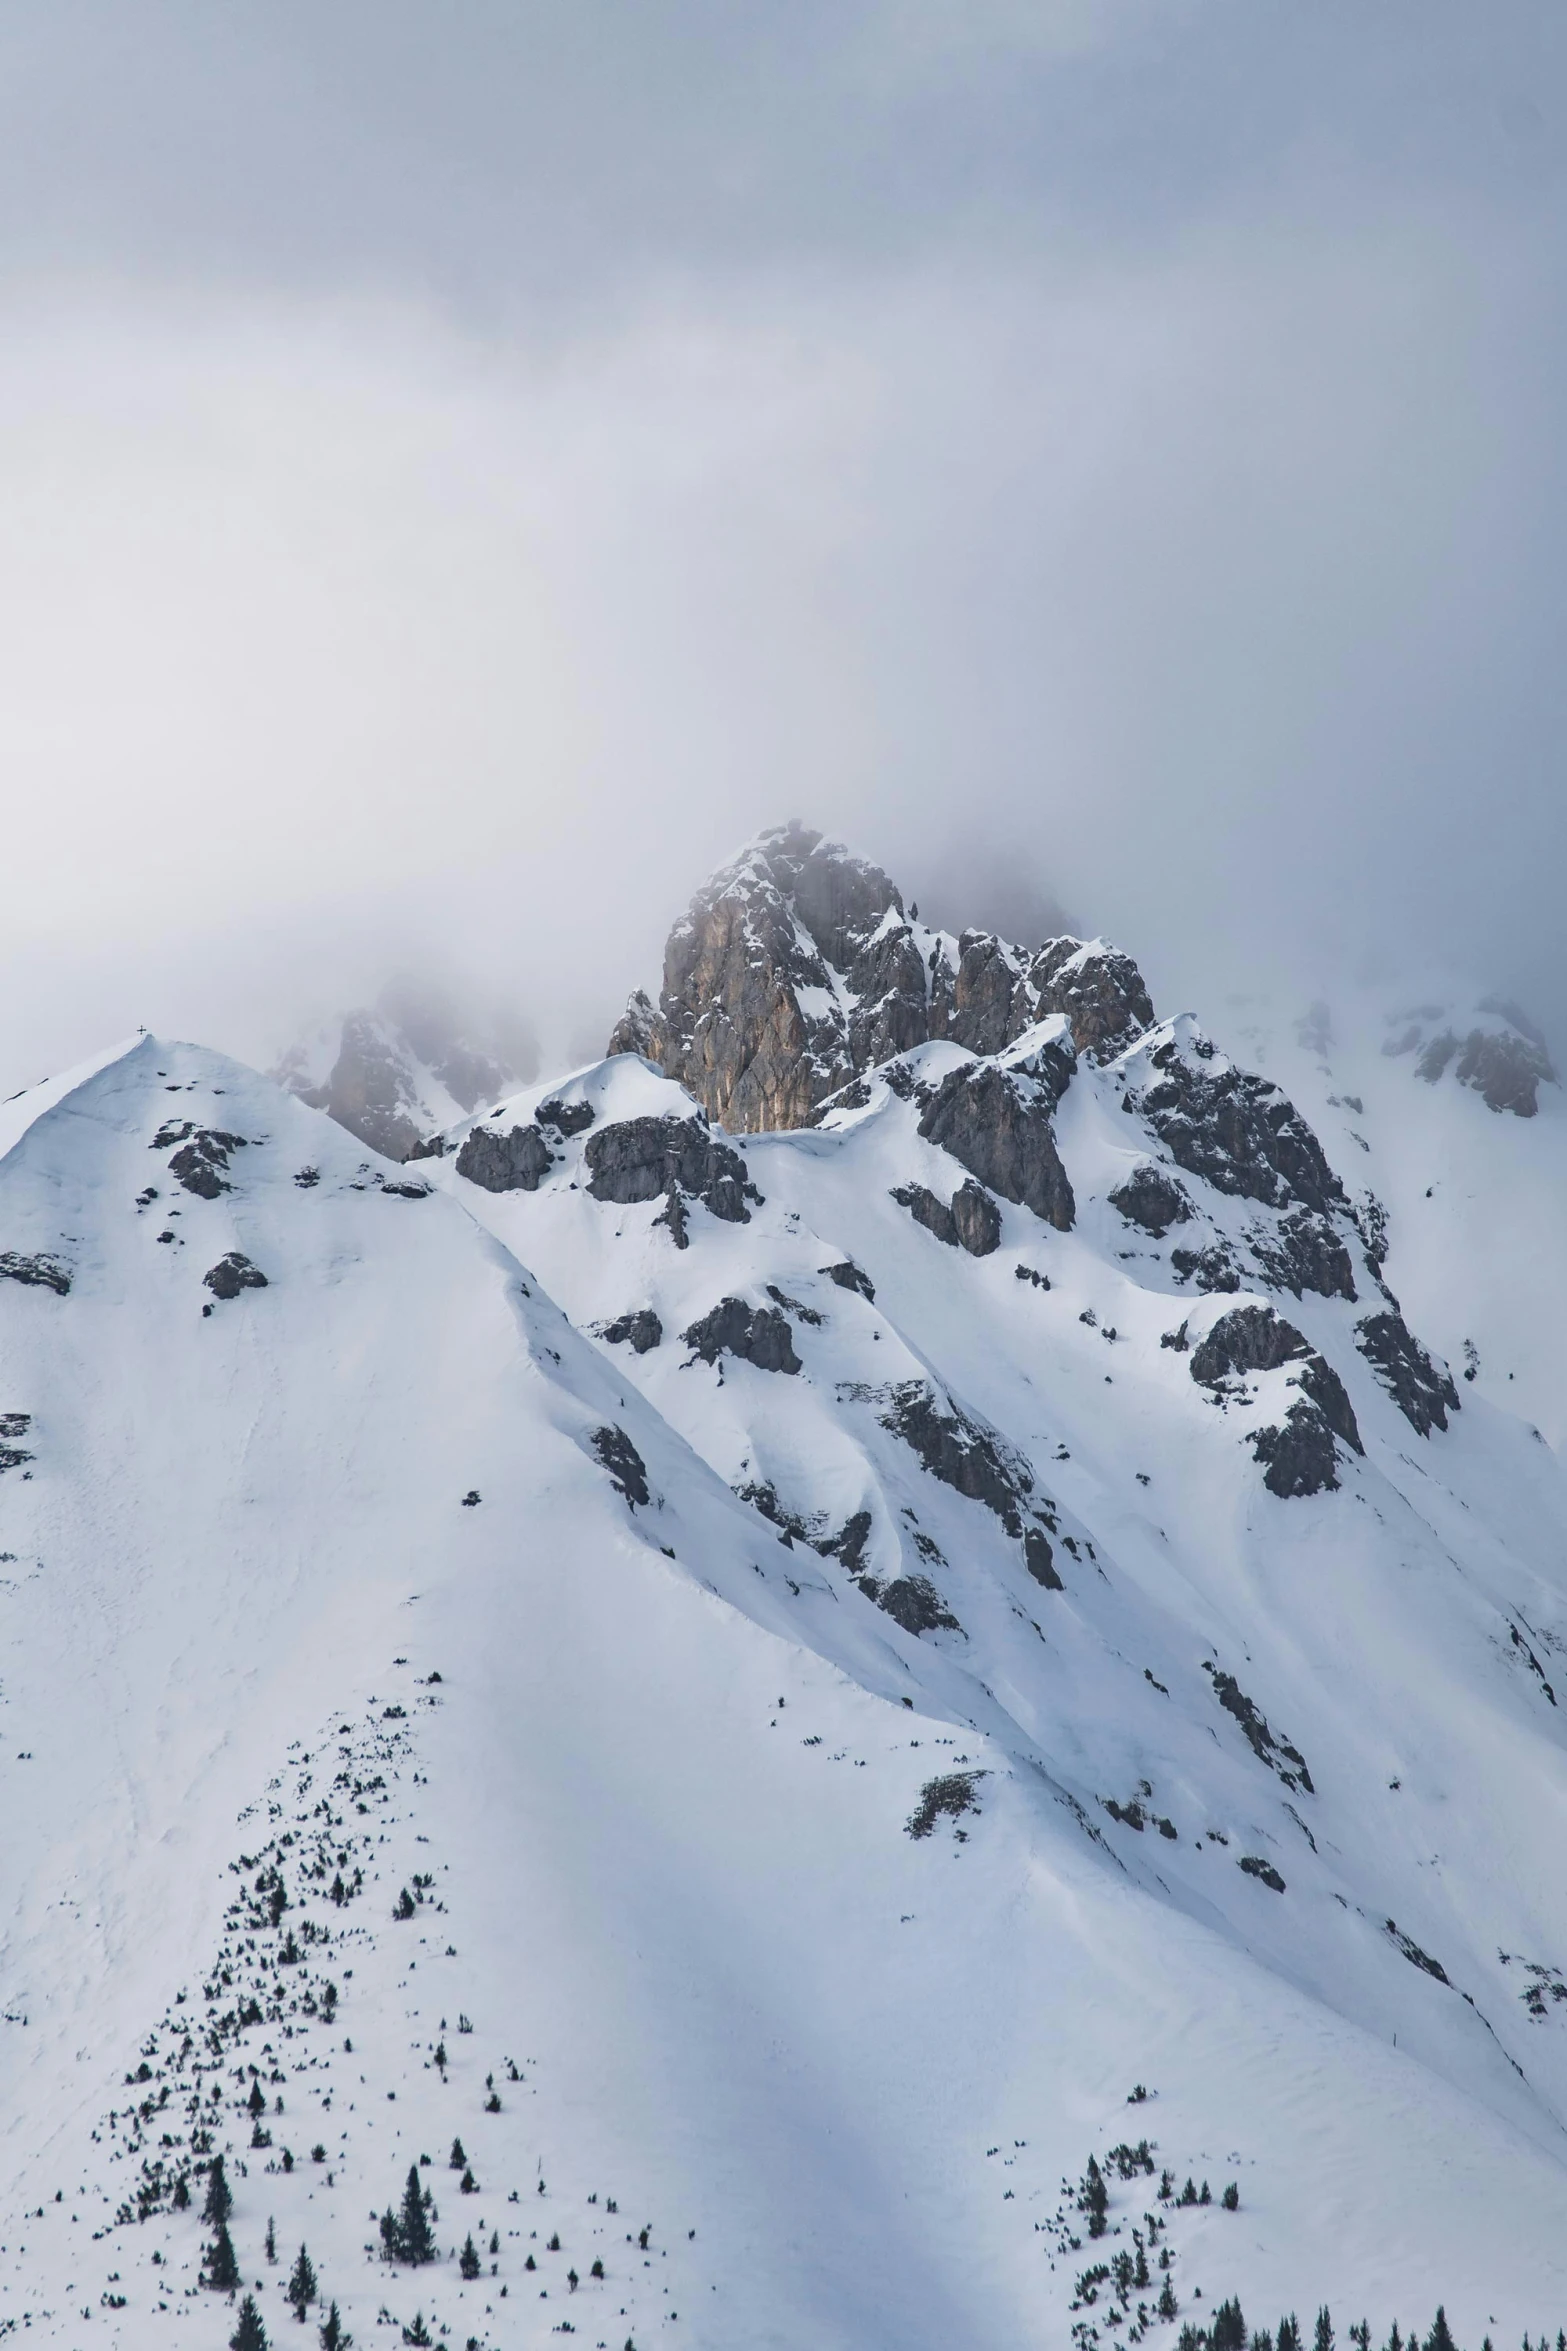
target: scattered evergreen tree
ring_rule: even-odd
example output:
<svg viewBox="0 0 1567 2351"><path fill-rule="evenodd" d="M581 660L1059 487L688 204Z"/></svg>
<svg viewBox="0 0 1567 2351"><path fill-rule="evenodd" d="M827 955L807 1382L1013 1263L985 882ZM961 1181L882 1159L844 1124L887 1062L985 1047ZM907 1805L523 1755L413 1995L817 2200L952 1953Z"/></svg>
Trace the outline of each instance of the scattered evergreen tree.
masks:
<svg viewBox="0 0 1567 2351"><path fill-rule="evenodd" d="M254 2116L260 2116L266 2109L266 2100L258 2076L253 2078L250 2092L247 2102L248 2111Z"/></svg>
<svg viewBox="0 0 1567 2351"><path fill-rule="evenodd" d="M1202 2185L1198 2202L1203 2206L1209 2206L1212 2200L1209 2184L1205 2179Z"/></svg>
<svg viewBox="0 0 1567 2351"><path fill-rule="evenodd" d="M591 2265L591 2276L599 2280L603 2280L605 2273L602 2258L596 2258Z"/></svg>
<svg viewBox="0 0 1567 2351"><path fill-rule="evenodd" d="M1232 2298L1220 2304L1215 2313L1210 2338L1212 2351L1247 2351L1247 2332L1243 2315L1237 2299Z"/></svg>
<svg viewBox="0 0 1567 2351"><path fill-rule="evenodd" d="M213 2158L209 2171L208 2186L202 2214L203 2221L216 2228L226 2222L233 2208L232 2192L226 2179L223 2156L219 2155Z"/></svg>
<svg viewBox="0 0 1567 2351"><path fill-rule="evenodd" d="M1292 2313L1280 2320L1276 2335L1276 2351L1301 2351L1301 2339L1298 2321Z"/></svg>
<svg viewBox="0 0 1567 2351"><path fill-rule="evenodd" d="M487 2113L499 2113L502 2109L499 2094L492 2089L485 2102L484 2109Z"/></svg>
<svg viewBox="0 0 1567 2351"><path fill-rule="evenodd" d="M1151 2283L1144 2244L1140 2233L1134 2232L1135 2264L1132 2282L1134 2287L1139 2290L1147 2289Z"/></svg>
<svg viewBox="0 0 1567 2351"><path fill-rule="evenodd" d="M1403 2351L1403 2340L1396 2318L1392 2324L1388 2341L1384 2351Z"/></svg>
<svg viewBox="0 0 1567 2351"><path fill-rule="evenodd" d="M499 2253L499 2240L498 2231L493 2231L488 2252L493 2256Z"/></svg>
<svg viewBox="0 0 1567 2351"><path fill-rule="evenodd" d="M188 2176L182 2171L175 2180L172 2197L173 2209L182 2211L188 2208L191 2200Z"/></svg>
<svg viewBox="0 0 1567 2351"><path fill-rule="evenodd" d="M553 2232L548 2242L546 2249L552 2252L558 2252L561 2248L558 2232Z"/></svg>
<svg viewBox="0 0 1567 2351"><path fill-rule="evenodd" d="M1370 2324L1364 2319L1349 2328L1350 2343L1355 2346L1357 2351L1370 2351Z"/></svg>
<svg viewBox="0 0 1567 2351"><path fill-rule="evenodd" d="M213 2243L206 2249L203 2282L212 2290L227 2293L235 2292L240 2282L237 2260L226 2220L217 2222Z"/></svg>
<svg viewBox="0 0 1567 2351"><path fill-rule="evenodd" d="M405 1886L401 1892L392 1914L395 1920L404 1921L411 1919L415 1914L415 1902ZM408 2341L414 2338L405 2336Z"/></svg>
<svg viewBox="0 0 1567 2351"><path fill-rule="evenodd" d="M1326 2306L1321 2306L1315 2323L1314 2338L1314 2351L1334 2351L1334 2332L1330 2315Z"/></svg>
<svg viewBox="0 0 1567 2351"><path fill-rule="evenodd" d="M474 2245L471 2231L466 2239L459 2258L459 2266L461 2274L467 2281L477 2278L480 2273L480 2257Z"/></svg>
<svg viewBox="0 0 1567 2351"><path fill-rule="evenodd" d="M422 2313L418 2313L411 2328L406 2326L402 2330L404 2344L412 2346L430 2346L433 2340L423 2320Z"/></svg>
<svg viewBox="0 0 1567 2351"><path fill-rule="evenodd" d="M342 2325L337 2304L333 2301L319 2330L320 2351L352 2351L353 2338Z"/></svg>
<svg viewBox="0 0 1567 2351"><path fill-rule="evenodd" d="M1238 2209L1238 2183L1232 2182L1224 2189L1221 2201L1224 2209L1232 2212Z"/></svg>
<svg viewBox="0 0 1567 2351"><path fill-rule="evenodd" d="M266 2258L269 2264L275 2263L277 2257L276 2252L275 2226L273 2218L269 2216L266 2233L265 2244Z"/></svg>
<svg viewBox="0 0 1567 2351"><path fill-rule="evenodd" d="M412 2266L424 2265L435 2260L437 2255L431 2222L433 2199L420 2185L418 2165L410 2166L399 2215L388 2211L380 2221L383 2243L391 2259Z"/></svg>
<svg viewBox="0 0 1567 2351"><path fill-rule="evenodd" d="M1426 2345L1426 2351L1457 2351L1445 2315L1445 2308L1439 2305Z"/></svg>
<svg viewBox="0 0 1567 2351"><path fill-rule="evenodd" d="M578 2288L579 2282L578 2274L573 2267L568 2269L567 2276L569 2290L574 2293Z"/></svg>
<svg viewBox="0 0 1567 2351"><path fill-rule="evenodd" d="M1173 2319L1177 2314L1177 2306L1170 2274L1166 2272L1163 2278L1157 2307L1159 2318L1166 2320Z"/></svg>
<svg viewBox="0 0 1567 2351"><path fill-rule="evenodd" d="M442 2074L443 2080L448 2060L444 2039L438 2042L434 2055L434 2062L437 2068Z"/></svg>
<svg viewBox="0 0 1567 2351"><path fill-rule="evenodd" d="M306 2248L302 2244L286 2289L286 2297L293 2308L296 2320L303 2322L308 2304L317 2297L317 2278Z"/></svg>
<svg viewBox="0 0 1567 2351"><path fill-rule="evenodd" d="M1251 2351L1274 2351L1273 2339L1269 2330L1264 2329L1253 2332L1251 2339Z"/></svg>
<svg viewBox="0 0 1567 2351"><path fill-rule="evenodd" d="M449 2168L460 2171L466 2169L468 2160L460 2138L454 2138L449 2159Z"/></svg>
<svg viewBox="0 0 1567 2351"><path fill-rule="evenodd" d="M267 2335L253 2295L247 2293L240 2305L236 2330L230 2338L229 2351L267 2351Z"/></svg>
<svg viewBox="0 0 1567 2351"><path fill-rule="evenodd" d="M1094 2156L1090 2155L1086 2173L1079 2192L1079 2208L1088 2216L1088 2236L1096 2239L1106 2234L1108 2197L1102 2173Z"/></svg>
<svg viewBox="0 0 1567 2351"><path fill-rule="evenodd" d="M463 2173L459 2186L462 2194L472 2194L478 2192L478 2183L471 2169L467 2168Z"/></svg>

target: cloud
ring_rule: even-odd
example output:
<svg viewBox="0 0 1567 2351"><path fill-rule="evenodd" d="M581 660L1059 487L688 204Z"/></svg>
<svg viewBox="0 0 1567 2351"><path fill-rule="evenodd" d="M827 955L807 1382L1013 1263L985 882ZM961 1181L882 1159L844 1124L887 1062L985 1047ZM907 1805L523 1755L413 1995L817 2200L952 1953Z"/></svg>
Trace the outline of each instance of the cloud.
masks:
<svg viewBox="0 0 1567 2351"><path fill-rule="evenodd" d="M0 773L6 776L0 1082L17 1083L143 1018L265 1056L297 1021L422 958L515 994L557 1040L597 1032L628 985L654 976L667 922L707 868L755 826L794 812L848 835L926 895L986 892L1001 863L1145 957L1161 1000L1209 1001L1247 959L1275 955L1312 987L1343 962L1451 956L1558 1017L1567 996L1552 882L1567 846L1555 783L1564 494L1551 389L1562 355L1554 197L1517 85L1517 25L1502 20L1482 73L1456 15L1432 13L1429 80L1377 138L1397 43L1238 32L1229 84L1213 61L1234 10L799 12L638 12L591 39L592 11L497 13L433 58L416 13L387 8L354 75L351 7L310 18L145 12L140 43L90 44L90 17L67 1L8 35L13 92L81 67L63 154L40 155L31 230L0 256ZM1339 61L1345 87L1308 136L1287 100ZM1480 132L1442 171L1432 125L1463 100ZM1249 126L1202 141L1239 86Z"/></svg>

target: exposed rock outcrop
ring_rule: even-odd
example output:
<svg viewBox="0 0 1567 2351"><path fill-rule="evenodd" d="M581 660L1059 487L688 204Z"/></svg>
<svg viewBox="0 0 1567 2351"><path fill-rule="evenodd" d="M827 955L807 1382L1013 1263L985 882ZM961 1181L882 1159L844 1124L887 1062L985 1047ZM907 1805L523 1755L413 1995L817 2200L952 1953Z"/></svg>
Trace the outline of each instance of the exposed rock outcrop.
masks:
<svg viewBox="0 0 1567 2351"><path fill-rule="evenodd" d="M1240 1307L1222 1316L1191 1352L1191 1377L1220 1395L1247 1374L1300 1365L1293 1384L1301 1393L1289 1407L1282 1424L1251 1431L1254 1455L1264 1468L1264 1485L1281 1498L1304 1496L1337 1487L1337 1442L1361 1455L1364 1449L1351 1403L1339 1377L1293 1325L1267 1307Z"/></svg>
<svg viewBox="0 0 1567 2351"><path fill-rule="evenodd" d="M1314 1132L1279 1087L1263 1077L1237 1069L1193 1025L1185 1035L1171 1034L1148 1054L1149 1082L1129 1085L1123 1103L1128 1113L1141 1112L1179 1165L1229 1195L1252 1199L1278 1209L1300 1206L1324 1216L1348 1209L1347 1197Z"/></svg>
<svg viewBox="0 0 1567 2351"><path fill-rule="evenodd" d="M664 1196L668 1203L666 1219L677 1246L687 1246L684 1201L699 1200L722 1222L749 1222L748 1201L760 1204L761 1196L749 1179L744 1159L733 1148L714 1139L701 1118L644 1117L605 1126L590 1136L585 1148L589 1195L604 1202L629 1206Z"/></svg>
<svg viewBox="0 0 1567 2351"><path fill-rule="evenodd" d="M788 1317L776 1307L749 1307L739 1297L727 1296L682 1333L683 1341L704 1363L715 1364L721 1354L730 1354L764 1371L796 1374L803 1368L793 1345L793 1336Z"/></svg>
<svg viewBox="0 0 1567 2351"><path fill-rule="evenodd" d="M1460 1409L1459 1393L1449 1373L1438 1367L1396 1311L1385 1310L1366 1317L1356 1327L1355 1338L1357 1347L1417 1434L1428 1435L1433 1426L1445 1432L1448 1412Z"/></svg>
<svg viewBox="0 0 1567 2351"><path fill-rule="evenodd" d="M913 1184L896 1187L891 1196L911 1213L917 1222L948 1246L959 1247L979 1258L993 1252L1000 1245L1001 1216L989 1194L970 1179L945 1204L925 1187Z"/></svg>
<svg viewBox="0 0 1567 2351"><path fill-rule="evenodd" d="M1539 1084L1559 1080L1542 1032L1514 1002L1489 996L1469 1013L1467 1027L1439 1005L1421 1005L1397 1018L1382 1050L1388 1055L1417 1054L1416 1073L1429 1084L1437 1084L1451 1067L1456 1081L1477 1092L1492 1110L1529 1118L1537 1114Z"/></svg>
<svg viewBox="0 0 1567 2351"><path fill-rule="evenodd" d="M322 1110L369 1147L395 1159L406 1159L456 1115L471 1114L482 1102L495 1102L532 1075L538 1061L534 1040L520 1023L466 1021L444 987L407 978L391 982L372 1006L356 1010L285 1052L271 1073L302 1100Z"/></svg>
<svg viewBox="0 0 1567 2351"><path fill-rule="evenodd" d="M489 1192L498 1194L514 1190L534 1192L554 1162L555 1155L537 1123L503 1133L483 1127L473 1128L461 1146L455 1162L457 1173Z"/></svg>
<svg viewBox="0 0 1567 2351"><path fill-rule="evenodd" d="M1100 1054L1119 1049L1153 1019L1146 989L1131 959L1099 942L1056 939L1032 955L986 933L933 933L911 917L887 874L796 823L767 832L702 888L669 937L659 1001L638 992L610 1039L609 1052L639 1052L689 1089L715 1120L734 1132L802 1126L857 1076L931 1040L949 1039L982 1056L1000 1052L1054 1010L1065 1014L1078 1052Z"/></svg>
<svg viewBox="0 0 1567 2351"><path fill-rule="evenodd" d="M1110 1203L1127 1221L1155 1238L1162 1238L1172 1225L1190 1220L1193 1210L1184 1188L1174 1178L1151 1162L1142 1162L1109 1196Z"/></svg>
<svg viewBox="0 0 1567 2351"><path fill-rule="evenodd" d="M980 1182L1006 1200L1026 1206L1060 1231L1072 1228L1076 1203L1056 1147L1052 1117L1072 1064L1058 1049L1046 1049L1015 1066L981 1059L949 1072L925 1103L919 1122L920 1136L948 1152Z"/></svg>

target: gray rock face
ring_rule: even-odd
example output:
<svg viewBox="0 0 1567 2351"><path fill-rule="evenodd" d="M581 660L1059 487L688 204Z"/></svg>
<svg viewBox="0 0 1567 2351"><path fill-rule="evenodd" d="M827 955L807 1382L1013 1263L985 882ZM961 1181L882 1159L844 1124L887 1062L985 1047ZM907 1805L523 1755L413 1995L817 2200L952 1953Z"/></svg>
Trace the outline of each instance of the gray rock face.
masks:
<svg viewBox="0 0 1567 2351"><path fill-rule="evenodd" d="M1001 1216L992 1198L982 1186L969 1179L954 1195L950 1207L958 1244L971 1256L982 1257L992 1253L999 1247L1001 1236Z"/></svg>
<svg viewBox="0 0 1567 2351"><path fill-rule="evenodd" d="M736 1297L728 1296L683 1332L683 1340L703 1362L714 1364L726 1352L765 1371L795 1375L803 1368L794 1348L790 1322L778 1308L752 1308Z"/></svg>
<svg viewBox="0 0 1567 2351"><path fill-rule="evenodd" d="M1323 1216L1348 1209L1347 1196L1311 1128L1276 1084L1217 1059L1208 1040L1199 1038L1188 1051L1173 1037L1152 1054L1153 1082L1140 1091L1129 1088L1124 1102L1128 1112L1141 1111L1179 1166L1213 1184L1218 1191L1280 1208L1302 1206Z"/></svg>
<svg viewBox="0 0 1567 2351"><path fill-rule="evenodd" d="M489 1192L497 1194L515 1190L534 1192L555 1160L547 1140L537 1123L502 1133L481 1127L472 1130L457 1153L456 1172Z"/></svg>
<svg viewBox="0 0 1567 2351"><path fill-rule="evenodd" d="M61 1296L69 1294L72 1278L69 1269L53 1256L0 1250L0 1279L9 1279L25 1286L46 1288Z"/></svg>
<svg viewBox="0 0 1567 2351"><path fill-rule="evenodd" d="M1299 1362L1299 1399L1290 1405L1282 1425L1255 1430L1251 1437L1255 1457L1264 1467L1264 1485L1282 1499L1308 1495L1338 1487L1336 1440L1360 1455L1364 1449L1350 1400L1337 1374L1294 1327L1268 1307L1242 1307L1223 1315L1191 1353L1192 1379L1222 1394L1226 1383L1250 1372L1272 1371Z"/></svg>
<svg viewBox="0 0 1567 2351"><path fill-rule="evenodd" d="M1459 1393L1450 1375L1439 1369L1396 1311L1382 1311L1363 1319L1356 1328L1355 1343L1410 1424L1423 1437L1434 1427L1446 1431L1448 1412L1460 1409Z"/></svg>
<svg viewBox="0 0 1567 2351"><path fill-rule="evenodd" d="M906 916L900 894L886 874L796 823L766 833L702 889L669 938L659 1003L638 992L612 1035L608 1050L640 1052L689 1089L714 1119L734 1132L801 1126L857 1076L933 1039L949 1038L982 1055L999 1052L1052 1010L1065 1013L1080 1051L1108 1052L1146 1027L1153 1014L1140 975L1126 956L1070 939L1053 941L1033 956L985 933L966 933L958 940L922 929Z"/></svg>
<svg viewBox="0 0 1567 2351"><path fill-rule="evenodd" d="M1172 1225L1190 1220L1192 1213L1191 1202L1179 1182L1149 1161L1139 1165L1109 1197L1111 1205L1129 1222L1155 1238L1162 1238Z"/></svg>
<svg viewBox="0 0 1567 2351"><path fill-rule="evenodd" d="M702 1120L645 1117L606 1126L591 1136L585 1148L589 1195L601 1201L627 1206L666 1196L671 1212L667 1220L678 1246L686 1246L683 1200L698 1199L722 1222L749 1222L748 1201L761 1202L739 1153L714 1139Z"/></svg>
<svg viewBox="0 0 1567 2351"><path fill-rule="evenodd" d="M188 1193L208 1199L216 1199L231 1188L227 1178L231 1154L236 1149L246 1147L247 1138L223 1131L185 1128L191 1139L173 1152L168 1162L169 1171Z"/></svg>
<svg viewBox="0 0 1567 2351"><path fill-rule="evenodd" d="M651 1308L644 1308L620 1317L603 1327L601 1335L609 1344L629 1344L637 1355L642 1355L660 1346L664 1329L659 1316Z"/></svg>
<svg viewBox="0 0 1567 2351"><path fill-rule="evenodd" d="M520 1024L480 1023L477 1037L443 987L403 978L388 985L374 1004L345 1015L332 1042L296 1047L282 1057L271 1074L301 1099L326 1113L370 1148L396 1159L407 1159L442 1123L431 1099L432 1083L468 1114L485 1102L494 1102L532 1075L538 1061L534 1040Z"/></svg>
<svg viewBox="0 0 1567 2351"><path fill-rule="evenodd" d="M838 1287L856 1292L870 1302L874 1302L875 1290L869 1276L851 1260L844 1260L821 1269L824 1275Z"/></svg>
<svg viewBox="0 0 1567 2351"><path fill-rule="evenodd" d="M1442 1006L1422 1005L1400 1018L1382 1050L1387 1055L1417 1053L1416 1074L1433 1086L1452 1068L1456 1081L1478 1092L1492 1110L1529 1118L1537 1114L1539 1083L1559 1080L1542 1032L1515 1003L1493 997L1481 1000L1476 1010L1502 1026L1460 1028L1444 1015Z"/></svg>
<svg viewBox="0 0 1567 2351"><path fill-rule="evenodd" d="M1005 1068L992 1061L978 1061L949 1073L927 1102L918 1123L921 1136L945 1150L983 1184L1005 1199L1027 1207L1059 1230L1070 1230L1076 1212L1072 1191L1055 1145L1052 1116L1063 1082L1056 1057L1037 1056L1027 1068Z"/></svg>
<svg viewBox="0 0 1567 2351"><path fill-rule="evenodd" d="M977 1258L991 1253L1000 1245L1001 1215L985 1189L969 1180L953 1196L949 1206L921 1185L897 1186L890 1196L913 1215L916 1221L946 1245L961 1248Z"/></svg>
<svg viewBox="0 0 1567 2351"><path fill-rule="evenodd" d="M926 1576L914 1574L895 1579L882 1586L870 1577L862 1578L861 1587L904 1630L914 1636L937 1630L962 1630L959 1621L947 1606L937 1587Z"/></svg>
<svg viewBox="0 0 1567 2351"><path fill-rule="evenodd" d="M631 1439L618 1426L608 1425L593 1432L590 1442L595 1455L610 1476L612 1482L632 1508L646 1506L651 1498L645 1463Z"/></svg>
<svg viewBox="0 0 1567 2351"><path fill-rule="evenodd" d="M228 1254L203 1275L203 1282L218 1300L227 1301L237 1298L244 1289L269 1286L265 1275L242 1253L235 1251Z"/></svg>

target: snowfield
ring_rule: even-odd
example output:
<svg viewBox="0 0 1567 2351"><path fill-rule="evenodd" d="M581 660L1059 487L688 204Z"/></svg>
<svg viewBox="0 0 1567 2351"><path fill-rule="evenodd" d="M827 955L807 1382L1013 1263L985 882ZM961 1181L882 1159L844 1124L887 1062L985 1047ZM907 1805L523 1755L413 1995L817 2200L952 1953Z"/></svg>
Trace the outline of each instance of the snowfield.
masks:
<svg viewBox="0 0 1567 2351"><path fill-rule="evenodd" d="M1195 1023L1165 1023L1095 1060L1050 1015L991 1058L936 1040L886 1062L808 1128L724 1137L678 1085L631 1052L517 1096L400 1167L221 1055L144 1036L0 1113L0 1725L6 1793L0 1981L0 2336L72 2345L226 2344L235 2305L201 2284L210 2161L223 2155L239 2269L275 2342L296 2340L283 2289L298 2250L361 2347L415 2330L454 2345L993 2351L1174 2338L1237 2293L1254 2327L1296 2311L1427 2330L1437 2301L1470 2351L1567 2320L1567 1530L1547 1338L1485 1324L1504 1258L1442 1278L1461 1225L1413 1217L1424 1166L1560 1221L1555 1088L1532 1127L1448 1086L1421 1088L1402 1136L1386 1086L1363 1122L1390 1222L1384 1275L1412 1327L1402 1407L1363 1327L1389 1309L1354 1209L1367 1178L1325 1109L1318 1129L1342 1189L1311 1208L1305 1146L1271 1200L1201 1176L1177 1122L1233 1080ZM1074 1210L1065 1228L1003 1193L952 1239L965 1168L921 1127L983 1087L1058 1155ZM401 2201L410 2165L431 2191L437 2262L387 2262L377 2217ZM1078 2187L1093 2154L1109 2185L1107 2233L1091 2238ZM1184 1198L1162 1234L1113 1204ZM1518 1381L1459 1377L1471 1337Z"/></svg>

